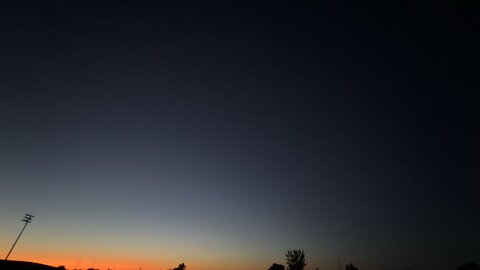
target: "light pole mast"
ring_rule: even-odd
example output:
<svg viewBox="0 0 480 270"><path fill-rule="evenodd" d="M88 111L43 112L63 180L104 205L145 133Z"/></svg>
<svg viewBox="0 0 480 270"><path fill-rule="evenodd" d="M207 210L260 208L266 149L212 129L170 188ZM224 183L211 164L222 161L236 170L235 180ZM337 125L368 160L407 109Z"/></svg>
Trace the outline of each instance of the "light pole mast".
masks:
<svg viewBox="0 0 480 270"><path fill-rule="evenodd" d="M21 220L26 223L25 224L17 238L14 243L7 255L5 259L6 260L7 260L9 256L16 244L26 227L31 221L32 220L34 216L29 214L25 214L24 218Z"/></svg>

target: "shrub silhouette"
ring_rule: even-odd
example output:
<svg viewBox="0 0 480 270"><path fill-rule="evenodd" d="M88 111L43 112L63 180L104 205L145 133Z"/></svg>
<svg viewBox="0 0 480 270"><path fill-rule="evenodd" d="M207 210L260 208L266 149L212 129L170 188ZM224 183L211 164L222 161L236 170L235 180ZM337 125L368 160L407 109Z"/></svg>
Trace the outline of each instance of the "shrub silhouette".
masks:
<svg viewBox="0 0 480 270"><path fill-rule="evenodd" d="M284 265L279 264L275 263L273 263L268 270L285 270L285 269Z"/></svg>
<svg viewBox="0 0 480 270"><path fill-rule="evenodd" d="M476 264L478 263L467 262L466 264L461 266L456 269L460 270L480 270L480 265Z"/></svg>
<svg viewBox="0 0 480 270"><path fill-rule="evenodd" d="M185 270L186 269L186 265L184 263L180 263L182 264L179 264L179 266L173 269L170 270Z"/></svg>
<svg viewBox="0 0 480 270"><path fill-rule="evenodd" d="M287 251L286 256L285 254L286 258L287 270L303 270L306 265L305 262L305 258L304 251L300 249L298 250L291 250Z"/></svg>
<svg viewBox="0 0 480 270"><path fill-rule="evenodd" d="M346 265L346 270L358 270L358 268L357 268L351 263Z"/></svg>

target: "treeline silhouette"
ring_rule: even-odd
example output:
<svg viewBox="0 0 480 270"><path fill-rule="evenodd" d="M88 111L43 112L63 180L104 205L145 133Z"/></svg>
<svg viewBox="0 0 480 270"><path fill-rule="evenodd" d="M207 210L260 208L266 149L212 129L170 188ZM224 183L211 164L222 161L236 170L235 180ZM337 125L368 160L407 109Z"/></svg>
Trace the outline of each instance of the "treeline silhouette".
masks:
<svg viewBox="0 0 480 270"><path fill-rule="evenodd" d="M300 250L288 250L285 256L285 262L287 267L281 264L273 263L267 270L304 270L304 267L307 265L305 261L305 255L303 250L299 249ZM471 262L467 262L466 264L461 266L456 269L458 270L480 270L480 265L476 263ZM345 270L360 270L351 263L345 265ZM318 270L318 268L315 269Z"/></svg>
<svg viewBox="0 0 480 270"><path fill-rule="evenodd" d="M305 262L305 255L303 250L289 250L285 255L285 261L287 268L282 264L274 263L267 270L304 270L304 268L307 264ZM476 263L471 262L467 262L466 264L461 266L456 269L458 270L480 270L480 266ZM351 263L346 265L345 266L345 270L360 270ZM186 265L182 262L178 267L168 270L186 270ZM318 270L318 268L315 269Z"/></svg>
<svg viewBox="0 0 480 270"><path fill-rule="evenodd" d="M305 254L303 250L289 250L285 255L285 260L286 268L283 264L273 263L267 270L304 270L305 266L307 265L305 259ZM46 265L30 262L22 261L0 260L0 270L66 270L65 266L54 267ZM457 270L480 270L480 265L476 263L472 262L468 262L463 265L457 268ZM186 266L185 263L180 263L177 267L168 270L186 270ZM345 270L360 270L351 263L346 265L345 266Z"/></svg>

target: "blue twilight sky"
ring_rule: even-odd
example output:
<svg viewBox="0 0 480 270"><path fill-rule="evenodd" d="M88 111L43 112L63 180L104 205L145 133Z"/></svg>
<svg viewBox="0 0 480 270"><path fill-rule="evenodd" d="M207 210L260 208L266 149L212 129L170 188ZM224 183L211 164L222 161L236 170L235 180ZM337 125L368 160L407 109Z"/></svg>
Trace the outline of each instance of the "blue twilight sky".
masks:
<svg viewBox="0 0 480 270"><path fill-rule="evenodd" d="M479 52L474 42L475 16L470 6L455 5L387 4L354 4L325 1L313 4L278 1L193 3L186 1L165 1L157 3L76 1L66 3L53 1L5 1L1 3L0 30L1 51L0 110L0 249L6 253L21 227L19 220L25 211L37 216L11 257L53 264L87 268L96 263L97 267L123 269L168 269L184 261L190 269L267 269L273 262L282 263L287 249L304 248L309 269L337 269L336 258L364 269L453 269L468 261L480 261L479 236L478 119L474 104L474 73L469 60Z"/></svg>

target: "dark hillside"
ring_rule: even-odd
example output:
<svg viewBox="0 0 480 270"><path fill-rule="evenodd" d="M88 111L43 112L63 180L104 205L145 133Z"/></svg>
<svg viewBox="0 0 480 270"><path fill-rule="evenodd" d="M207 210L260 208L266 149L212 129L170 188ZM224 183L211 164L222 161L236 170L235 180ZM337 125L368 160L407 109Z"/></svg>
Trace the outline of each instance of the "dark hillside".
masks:
<svg viewBox="0 0 480 270"><path fill-rule="evenodd" d="M59 268L46 265L37 263L21 261L15 261L7 260L9 261L1 260L0 261L0 270L58 270Z"/></svg>

